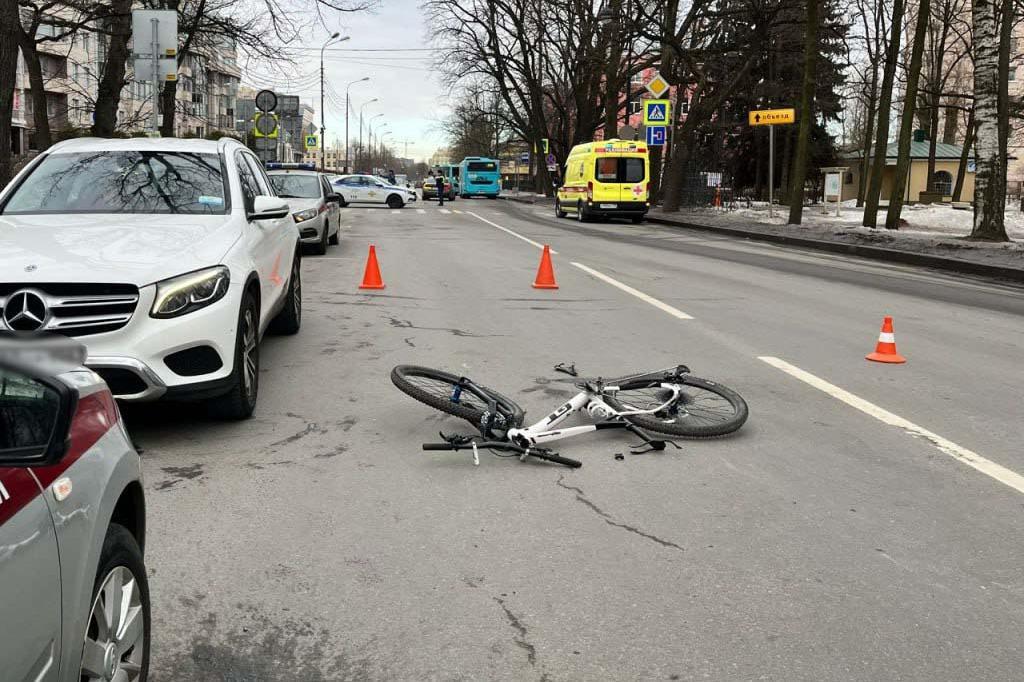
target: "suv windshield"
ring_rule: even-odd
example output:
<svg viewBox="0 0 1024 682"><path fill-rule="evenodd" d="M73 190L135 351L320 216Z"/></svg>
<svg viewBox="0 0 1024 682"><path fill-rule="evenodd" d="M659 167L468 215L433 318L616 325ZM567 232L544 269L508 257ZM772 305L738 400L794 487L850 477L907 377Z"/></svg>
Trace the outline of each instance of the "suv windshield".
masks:
<svg viewBox="0 0 1024 682"><path fill-rule="evenodd" d="M98 151L92 152L47 155L6 201L0 212L5 214L66 213L225 214L227 207L224 178L220 155L213 153L192 153L133 151Z"/></svg>
<svg viewBox="0 0 1024 682"><path fill-rule="evenodd" d="M596 179L601 182L636 183L645 180L645 172L644 159L635 157L605 157L596 159Z"/></svg>
<svg viewBox="0 0 1024 682"><path fill-rule="evenodd" d="M285 198L320 198L321 190L318 176L302 174L270 174L271 181L278 196Z"/></svg>

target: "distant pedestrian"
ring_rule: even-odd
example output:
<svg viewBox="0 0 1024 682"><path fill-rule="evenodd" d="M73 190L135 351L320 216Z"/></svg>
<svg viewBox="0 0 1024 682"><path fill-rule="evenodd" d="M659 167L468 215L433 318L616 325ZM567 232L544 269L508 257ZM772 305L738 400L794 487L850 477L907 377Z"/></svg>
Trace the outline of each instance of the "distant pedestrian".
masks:
<svg viewBox="0 0 1024 682"><path fill-rule="evenodd" d="M439 206L443 206L444 202L444 185L445 183L443 174L438 174L436 178L436 184L439 202Z"/></svg>

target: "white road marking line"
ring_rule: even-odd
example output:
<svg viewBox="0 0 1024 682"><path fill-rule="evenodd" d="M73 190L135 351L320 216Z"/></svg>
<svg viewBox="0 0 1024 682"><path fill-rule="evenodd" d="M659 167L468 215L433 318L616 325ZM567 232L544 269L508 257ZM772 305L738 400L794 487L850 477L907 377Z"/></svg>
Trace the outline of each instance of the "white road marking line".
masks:
<svg viewBox="0 0 1024 682"><path fill-rule="evenodd" d="M661 310L681 320L689 320L694 318L672 306L650 296L587 266L577 262L571 262L572 265L605 282L620 289Z"/></svg>
<svg viewBox="0 0 1024 682"><path fill-rule="evenodd" d="M453 212L457 214L461 214L462 212L462 211L457 209L453 209Z"/></svg>
<svg viewBox="0 0 1024 682"><path fill-rule="evenodd" d="M416 209L417 213L420 214L425 214L427 210L423 209Z"/></svg>
<svg viewBox="0 0 1024 682"><path fill-rule="evenodd" d="M446 214L450 214L451 212L450 210L442 208L441 208L438 210L442 213Z"/></svg>
<svg viewBox="0 0 1024 682"><path fill-rule="evenodd" d="M928 441L943 453L1024 494L1024 476L1017 473L947 439L844 390L779 358L762 355L759 359L776 368L889 425L899 427L912 436L923 438Z"/></svg>
<svg viewBox="0 0 1024 682"><path fill-rule="evenodd" d="M400 213L401 211L401 209L392 209L389 211L393 214Z"/></svg>
<svg viewBox="0 0 1024 682"><path fill-rule="evenodd" d="M371 213L375 211L376 209L371 208L367 208L366 211Z"/></svg>
<svg viewBox="0 0 1024 682"><path fill-rule="evenodd" d="M543 249L544 245L515 232L507 228L501 226L473 212L468 212L468 214L473 216L486 223L515 237L524 241L538 248ZM557 255L559 252L551 248L549 253Z"/></svg>

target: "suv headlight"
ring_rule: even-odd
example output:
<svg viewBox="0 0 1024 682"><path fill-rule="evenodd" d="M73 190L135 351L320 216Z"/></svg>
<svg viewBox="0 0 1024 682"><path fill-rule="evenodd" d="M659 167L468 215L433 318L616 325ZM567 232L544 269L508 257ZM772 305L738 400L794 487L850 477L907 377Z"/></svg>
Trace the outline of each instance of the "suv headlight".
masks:
<svg viewBox="0 0 1024 682"><path fill-rule="evenodd" d="M156 283L156 296L150 315L155 318L171 318L184 315L212 304L224 297L227 293L230 277L228 268L224 266L214 267L182 275Z"/></svg>
<svg viewBox="0 0 1024 682"><path fill-rule="evenodd" d="M293 214L294 221L297 223L303 222L317 217L318 213L318 208L310 208L294 213Z"/></svg>

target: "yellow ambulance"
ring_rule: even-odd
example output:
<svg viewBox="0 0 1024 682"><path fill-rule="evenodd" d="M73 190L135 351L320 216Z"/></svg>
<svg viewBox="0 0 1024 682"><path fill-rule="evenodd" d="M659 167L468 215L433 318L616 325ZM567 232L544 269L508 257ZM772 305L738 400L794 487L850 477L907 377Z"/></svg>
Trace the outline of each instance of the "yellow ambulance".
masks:
<svg viewBox="0 0 1024 682"><path fill-rule="evenodd" d="M641 222L649 209L649 161L647 145L642 142L614 139L603 141L596 141L575 146L566 160L563 186L559 187L556 199L556 214L560 219L571 214L582 223L596 217L616 217L629 218L635 223Z"/></svg>

